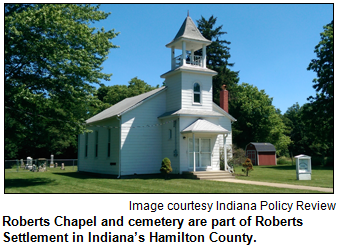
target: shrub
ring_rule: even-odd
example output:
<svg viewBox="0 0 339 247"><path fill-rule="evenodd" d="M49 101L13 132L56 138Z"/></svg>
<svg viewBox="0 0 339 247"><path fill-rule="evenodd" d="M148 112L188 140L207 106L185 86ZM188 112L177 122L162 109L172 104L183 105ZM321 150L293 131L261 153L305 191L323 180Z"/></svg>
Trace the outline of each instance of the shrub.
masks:
<svg viewBox="0 0 339 247"><path fill-rule="evenodd" d="M160 167L160 172L166 175L167 178L167 174L171 173L172 171L171 163L170 159L166 157L166 159L165 157L162 161L161 169Z"/></svg>
<svg viewBox="0 0 339 247"><path fill-rule="evenodd" d="M247 158L245 162L243 164L244 169L241 170L247 175L245 176L248 176L249 171L253 170L253 166L251 160L252 159Z"/></svg>
<svg viewBox="0 0 339 247"><path fill-rule="evenodd" d="M232 149L227 149L228 163L229 166L233 167L234 171L236 166L241 166L245 161L247 157L246 156L246 152L242 149L234 145L232 145ZM220 169L223 170L224 170L224 157L223 153L224 153L223 147L221 148L220 149Z"/></svg>
<svg viewBox="0 0 339 247"><path fill-rule="evenodd" d="M291 164L292 162L290 158L283 156L279 157L277 160L277 164L281 165L284 164Z"/></svg>

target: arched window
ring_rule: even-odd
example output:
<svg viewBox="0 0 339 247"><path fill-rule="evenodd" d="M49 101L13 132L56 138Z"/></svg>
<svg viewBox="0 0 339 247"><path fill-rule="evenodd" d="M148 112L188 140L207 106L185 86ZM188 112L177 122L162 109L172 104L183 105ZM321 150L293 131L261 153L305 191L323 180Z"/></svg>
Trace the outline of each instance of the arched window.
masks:
<svg viewBox="0 0 339 247"><path fill-rule="evenodd" d="M199 83L195 83L193 88L194 96L194 103L201 103L201 94L200 87Z"/></svg>

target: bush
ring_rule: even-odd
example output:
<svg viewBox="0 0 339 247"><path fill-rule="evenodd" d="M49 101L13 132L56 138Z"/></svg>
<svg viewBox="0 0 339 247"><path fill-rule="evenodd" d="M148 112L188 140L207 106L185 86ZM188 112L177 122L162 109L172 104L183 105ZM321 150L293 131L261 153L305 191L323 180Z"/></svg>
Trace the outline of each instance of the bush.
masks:
<svg viewBox="0 0 339 247"><path fill-rule="evenodd" d="M166 175L172 172L171 162L169 158L167 158L167 157L163 159L162 162L161 169L160 167L160 172Z"/></svg>
<svg viewBox="0 0 339 247"><path fill-rule="evenodd" d="M286 156L282 156L277 159L277 164L281 165L284 164L291 164L292 162L291 158L285 157Z"/></svg>
<svg viewBox="0 0 339 247"><path fill-rule="evenodd" d="M252 159L247 158L245 162L243 164L244 169L241 170L247 175L245 176L248 176L249 171L253 170L253 166L251 160Z"/></svg>
<svg viewBox="0 0 339 247"><path fill-rule="evenodd" d="M234 171L236 166L241 166L245 161L247 157L246 156L246 152L242 149L234 145L232 145L232 149L227 149L227 156L232 158L228 159L228 165L232 167L233 167ZM224 161L223 148L220 148L220 169L223 170L224 170Z"/></svg>

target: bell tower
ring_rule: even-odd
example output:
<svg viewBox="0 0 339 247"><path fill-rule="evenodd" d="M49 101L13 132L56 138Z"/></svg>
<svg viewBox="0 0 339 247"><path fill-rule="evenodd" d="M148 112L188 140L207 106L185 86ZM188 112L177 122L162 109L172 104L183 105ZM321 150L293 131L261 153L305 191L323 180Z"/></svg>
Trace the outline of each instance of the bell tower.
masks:
<svg viewBox="0 0 339 247"><path fill-rule="evenodd" d="M188 15L174 39L170 43L165 46L171 49L171 68L172 70L178 67L187 65L191 65L198 66L202 68L206 68L206 46L210 45L212 42L203 37L199 30L194 23L192 19ZM193 52L202 49L202 56L195 56ZM176 57L175 56L175 49L181 50L182 54ZM189 50L190 54L186 52Z"/></svg>
<svg viewBox="0 0 339 247"><path fill-rule="evenodd" d="M165 78L165 83L167 87L167 111L173 111L181 109L196 110L212 111L212 77L218 73L206 67L206 47L213 42L204 37L200 32L189 15L188 15L184 21L176 35L172 41L165 46L171 49L171 70L161 76L161 78ZM201 49L202 56L198 56L193 53ZM180 55L176 56L175 54L175 50L179 50Z"/></svg>

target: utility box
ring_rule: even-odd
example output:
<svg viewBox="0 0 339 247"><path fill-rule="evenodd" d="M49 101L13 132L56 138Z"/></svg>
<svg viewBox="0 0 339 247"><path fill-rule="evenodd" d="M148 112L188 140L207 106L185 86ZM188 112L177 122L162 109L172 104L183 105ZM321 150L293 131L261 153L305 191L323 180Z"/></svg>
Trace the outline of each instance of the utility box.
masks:
<svg viewBox="0 0 339 247"><path fill-rule="evenodd" d="M294 157L296 160L296 174L297 180L311 180L311 157L303 154L301 154Z"/></svg>

